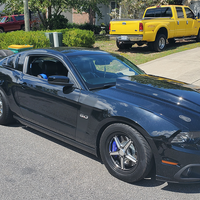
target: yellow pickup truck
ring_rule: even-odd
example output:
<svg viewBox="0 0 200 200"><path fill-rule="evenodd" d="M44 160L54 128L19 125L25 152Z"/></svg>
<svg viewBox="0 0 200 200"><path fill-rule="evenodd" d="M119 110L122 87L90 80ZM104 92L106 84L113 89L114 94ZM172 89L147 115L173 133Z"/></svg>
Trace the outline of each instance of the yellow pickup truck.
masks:
<svg viewBox="0 0 200 200"><path fill-rule="evenodd" d="M150 48L156 51L161 51L165 49L166 45L166 39L170 43L174 43L176 39L184 38L186 39L191 38L195 38L199 43L200 39L200 22L199 17L195 16L193 12L190 8L186 6L176 5L165 5L161 6L155 6L147 8L144 13L143 18L138 20L136 19L117 19L110 21L109 31L110 37L116 37L116 44L119 49L126 49L131 48L132 45L136 43L140 46L146 43Z"/></svg>

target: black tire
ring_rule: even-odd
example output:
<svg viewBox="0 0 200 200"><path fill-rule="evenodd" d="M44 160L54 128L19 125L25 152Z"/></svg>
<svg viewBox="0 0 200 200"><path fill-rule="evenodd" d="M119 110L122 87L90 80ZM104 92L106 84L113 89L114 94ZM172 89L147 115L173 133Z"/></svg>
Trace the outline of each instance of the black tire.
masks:
<svg viewBox="0 0 200 200"><path fill-rule="evenodd" d="M126 182L132 183L140 180L147 176L150 171L152 167L152 152L150 147L147 142L144 138L138 131L127 125L121 123L117 123L111 125L106 128L102 135L100 142L100 154L103 162L110 173L117 178Z"/></svg>
<svg viewBox="0 0 200 200"><path fill-rule="evenodd" d="M171 39L168 39L169 44L175 44L175 42L176 42L174 38L169 38Z"/></svg>
<svg viewBox="0 0 200 200"><path fill-rule="evenodd" d="M12 113L10 109L5 95L3 91L2 90L1 88L0 90L0 125L7 125L13 123L14 120L13 117Z"/></svg>
<svg viewBox="0 0 200 200"><path fill-rule="evenodd" d="M4 50L0 50L0 56L2 57L9 56L14 54L14 52L10 50L8 50L2 49Z"/></svg>
<svg viewBox="0 0 200 200"><path fill-rule="evenodd" d="M25 25L22 25L21 28L21 30L25 31Z"/></svg>
<svg viewBox="0 0 200 200"><path fill-rule="evenodd" d="M132 46L132 44L128 43L120 43L118 42L120 41L116 40L116 44L119 49L130 49Z"/></svg>
<svg viewBox="0 0 200 200"><path fill-rule="evenodd" d="M199 28L198 34L196 40L198 42L200 42L200 30Z"/></svg>
<svg viewBox="0 0 200 200"><path fill-rule="evenodd" d="M4 31L1 27L0 29L0 33L3 33Z"/></svg>
<svg viewBox="0 0 200 200"><path fill-rule="evenodd" d="M158 52L160 52L164 50L166 46L166 36L163 34L158 34L154 43L154 50Z"/></svg>

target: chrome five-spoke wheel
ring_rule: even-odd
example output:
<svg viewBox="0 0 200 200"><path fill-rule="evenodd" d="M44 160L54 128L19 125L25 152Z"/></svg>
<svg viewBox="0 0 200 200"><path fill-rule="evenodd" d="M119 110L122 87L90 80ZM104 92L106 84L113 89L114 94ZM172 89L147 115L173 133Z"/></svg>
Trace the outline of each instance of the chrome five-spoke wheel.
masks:
<svg viewBox="0 0 200 200"><path fill-rule="evenodd" d="M137 152L132 140L126 136L121 135L119 136L114 136L111 140L109 146L109 153L113 162L117 167L122 169L123 170L128 170L135 166L137 163Z"/></svg>
<svg viewBox="0 0 200 200"><path fill-rule="evenodd" d="M152 152L150 147L145 138L137 130L130 126L122 123L115 123L108 126L104 131L101 137L100 142L100 152L101 158L106 167L111 174L116 177L124 181L133 183L142 179L148 174L152 167Z"/></svg>

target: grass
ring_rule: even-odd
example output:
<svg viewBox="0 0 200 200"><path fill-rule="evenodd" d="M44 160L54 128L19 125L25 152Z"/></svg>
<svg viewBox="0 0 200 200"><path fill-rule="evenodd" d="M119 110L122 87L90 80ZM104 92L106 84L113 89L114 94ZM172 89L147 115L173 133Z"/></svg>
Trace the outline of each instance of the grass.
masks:
<svg viewBox="0 0 200 200"><path fill-rule="evenodd" d="M174 44L173 45L167 44L166 49L162 52L155 52L151 50L145 45L141 46L133 45L131 49L125 50L120 50L117 48L115 40L110 40L108 36L96 36L96 41L94 45L94 48L98 48L98 49L110 52L119 54L125 57L137 65L153 60L159 58L175 53L180 52L198 47L200 47L200 43L198 43L194 40L190 40L188 41L184 40L178 41Z"/></svg>

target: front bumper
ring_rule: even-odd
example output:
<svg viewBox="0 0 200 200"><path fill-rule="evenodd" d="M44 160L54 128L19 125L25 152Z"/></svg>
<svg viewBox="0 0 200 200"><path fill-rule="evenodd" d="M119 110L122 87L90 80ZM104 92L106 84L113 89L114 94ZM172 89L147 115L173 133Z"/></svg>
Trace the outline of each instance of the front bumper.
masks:
<svg viewBox="0 0 200 200"><path fill-rule="evenodd" d="M118 41L123 42L132 41L133 42L142 41L143 39L143 35L109 35L110 38L116 38Z"/></svg>
<svg viewBox="0 0 200 200"><path fill-rule="evenodd" d="M179 147L177 147L171 146L171 147L164 150L164 148L161 157L156 162L156 179L160 181L170 182L177 183L181 183L185 184L190 183L200 183L200 151L196 150L190 150ZM161 162L164 160L173 161L173 163L177 162L177 165L168 164Z"/></svg>

